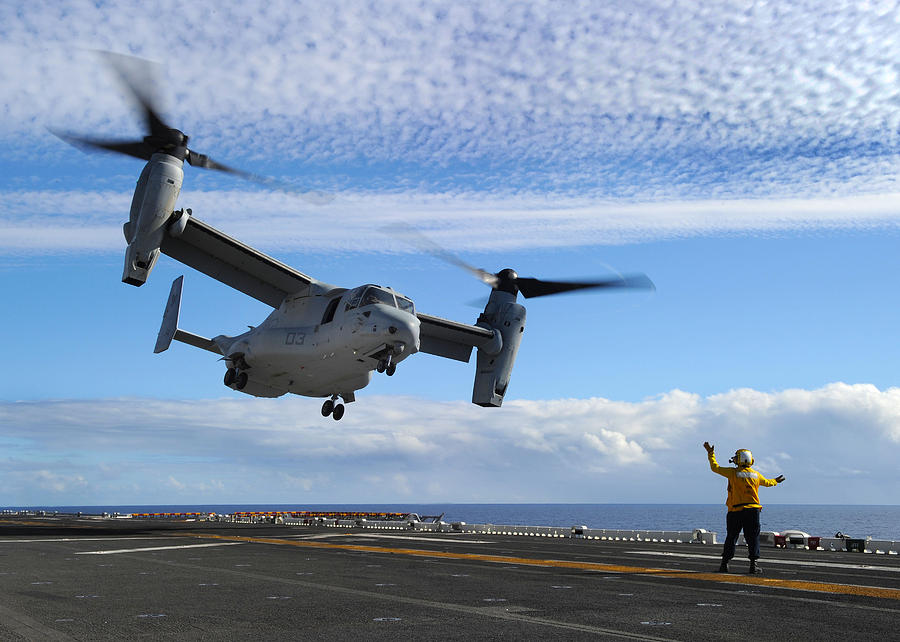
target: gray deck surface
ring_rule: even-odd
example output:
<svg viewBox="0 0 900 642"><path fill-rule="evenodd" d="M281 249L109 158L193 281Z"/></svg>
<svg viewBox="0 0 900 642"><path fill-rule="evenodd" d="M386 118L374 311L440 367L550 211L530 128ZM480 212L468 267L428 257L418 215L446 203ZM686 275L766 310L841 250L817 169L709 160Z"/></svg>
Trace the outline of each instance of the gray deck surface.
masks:
<svg viewBox="0 0 900 642"><path fill-rule="evenodd" d="M900 559L896 556L801 550L763 549L763 576L746 576L746 560L734 559L730 575L715 574L722 545L662 544L444 533L204 523L165 523L138 520L4 519L0 519L0 640L211 639L441 640L445 639L836 640L896 639L900 618Z"/></svg>

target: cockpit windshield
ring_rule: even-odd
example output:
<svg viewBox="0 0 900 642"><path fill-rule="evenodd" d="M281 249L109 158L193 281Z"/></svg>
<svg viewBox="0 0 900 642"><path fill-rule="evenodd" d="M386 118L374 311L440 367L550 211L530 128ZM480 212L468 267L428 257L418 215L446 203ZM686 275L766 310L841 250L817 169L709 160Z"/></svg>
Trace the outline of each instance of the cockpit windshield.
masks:
<svg viewBox="0 0 900 642"><path fill-rule="evenodd" d="M381 303L392 307L396 307L396 305L393 294L389 292L376 287L368 287L363 294L360 304L361 306Z"/></svg>
<svg viewBox="0 0 900 642"><path fill-rule="evenodd" d="M398 308L411 314L415 314L415 309L412 301L399 295L395 296L392 292L379 287L371 286L361 286L350 291L347 296L347 302L345 308L346 311L359 307L375 304L381 304L393 307Z"/></svg>

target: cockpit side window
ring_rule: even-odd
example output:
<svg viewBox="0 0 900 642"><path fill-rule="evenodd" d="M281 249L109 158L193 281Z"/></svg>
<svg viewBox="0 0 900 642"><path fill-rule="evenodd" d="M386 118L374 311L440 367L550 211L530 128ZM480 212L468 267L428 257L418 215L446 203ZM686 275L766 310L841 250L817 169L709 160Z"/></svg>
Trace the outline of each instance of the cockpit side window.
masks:
<svg viewBox="0 0 900 642"><path fill-rule="evenodd" d="M350 291L350 292L347 296L347 303L345 307L345 311L348 311L359 306L362 295L365 288L360 287Z"/></svg>
<svg viewBox="0 0 900 642"><path fill-rule="evenodd" d="M415 311L414 305L412 301L402 296L398 295L397 294L396 298L399 309L400 309L414 315Z"/></svg>
<svg viewBox="0 0 900 642"><path fill-rule="evenodd" d="M321 322L321 324L325 324L330 323L334 319L335 313L339 304L341 300L341 297L336 297L329 302L327 306Z"/></svg>

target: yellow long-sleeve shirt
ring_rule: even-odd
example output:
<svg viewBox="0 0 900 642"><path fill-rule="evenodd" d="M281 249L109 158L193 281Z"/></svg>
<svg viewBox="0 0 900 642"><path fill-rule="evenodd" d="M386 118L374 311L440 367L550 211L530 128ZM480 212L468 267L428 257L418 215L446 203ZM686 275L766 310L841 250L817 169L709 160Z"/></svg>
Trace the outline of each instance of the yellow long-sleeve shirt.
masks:
<svg viewBox="0 0 900 642"><path fill-rule="evenodd" d="M726 502L729 512L742 510L746 508L763 508L759 502L758 490L759 486L771 487L777 485L777 480L766 478L750 467L721 467L717 463L714 453L710 452L708 456L710 467L713 472L728 478L728 492Z"/></svg>

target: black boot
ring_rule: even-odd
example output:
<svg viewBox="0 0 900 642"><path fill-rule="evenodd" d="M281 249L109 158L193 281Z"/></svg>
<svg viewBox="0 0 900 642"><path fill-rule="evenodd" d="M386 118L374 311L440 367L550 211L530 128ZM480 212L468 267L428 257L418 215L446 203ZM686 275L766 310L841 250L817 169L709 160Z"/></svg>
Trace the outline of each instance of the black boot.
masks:
<svg viewBox="0 0 900 642"><path fill-rule="evenodd" d="M757 560L751 560L748 572L750 574L761 574L762 570L757 564Z"/></svg>
<svg viewBox="0 0 900 642"><path fill-rule="evenodd" d="M728 566L728 562L727 560L723 560L720 565L719 569L718 570L719 573L728 573L729 571Z"/></svg>

